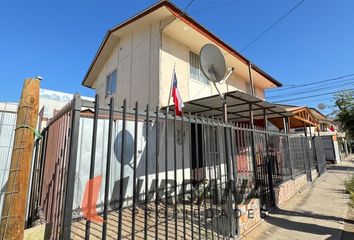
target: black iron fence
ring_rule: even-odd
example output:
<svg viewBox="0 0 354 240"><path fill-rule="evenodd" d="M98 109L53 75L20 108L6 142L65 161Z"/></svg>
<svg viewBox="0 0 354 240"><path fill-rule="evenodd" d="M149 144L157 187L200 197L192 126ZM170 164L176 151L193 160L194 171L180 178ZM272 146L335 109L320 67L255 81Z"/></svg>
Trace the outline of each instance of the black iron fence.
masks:
<svg viewBox="0 0 354 240"><path fill-rule="evenodd" d="M34 181L31 196L31 221L35 221L36 210L41 209L44 213L47 222L53 225L51 235L53 239L92 239L223 239L238 236L238 205L252 198L260 198L262 209L269 209L275 206L274 187L313 166L318 166L312 157L316 155L311 140L300 137L291 137L285 133L268 131L264 128L244 124L224 123L219 119L188 114L182 117L163 113L158 107L153 112L149 105L141 106L136 103L133 109L127 107L126 102L117 106L112 97L109 104L100 103L97 95L94 103L82 100L77 97L52 120L44 131L44 136L38 144L38 155L35 159Z"/></svg>

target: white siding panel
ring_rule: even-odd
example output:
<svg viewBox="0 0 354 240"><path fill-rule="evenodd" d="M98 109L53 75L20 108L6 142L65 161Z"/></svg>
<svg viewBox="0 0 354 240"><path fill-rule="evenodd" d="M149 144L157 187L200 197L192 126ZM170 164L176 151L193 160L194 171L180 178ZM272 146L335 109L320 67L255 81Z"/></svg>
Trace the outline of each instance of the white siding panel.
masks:
<svg viewBox="0 0 354 240"><path fill-rule="evenodd" d="M133 48L132 61L133 67L131 83L132 84L131 89L131 101L130 105L133 106L136 100L140 103L145 105L145 104L149 103L149 99L150 69L150 27L146 27L134 32L133 37Z"/></svg>

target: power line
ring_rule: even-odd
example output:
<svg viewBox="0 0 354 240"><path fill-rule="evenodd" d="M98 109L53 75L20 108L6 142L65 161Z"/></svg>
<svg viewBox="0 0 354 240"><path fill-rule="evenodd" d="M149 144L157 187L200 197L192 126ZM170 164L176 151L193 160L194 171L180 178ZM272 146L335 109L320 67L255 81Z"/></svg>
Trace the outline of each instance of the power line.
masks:
<svg viewBox="0 0 354 240"><path fill-rule="evenodd" d="M295 105L293 106L302 105L306 105L311 106L311 105L315 106L321 103L325 104L326 106L335 105L335 102L329 98L320 98L318 99L311 99L311 102L306 102L299 100L289 101L285 103L281 103L281 104L288 105Z"/></svg>
<svg viewBox="0 0 354 240"><path fill-rule="evenodd" d="M205 11L210 10L217 8L226 6L235 4L241 1L242 0L238 0L234 1L230 1L223 3L219 4L215 4L215 5L203 8L197 9L190 12L192 13L196 13Z"/></svg>
<svg viewBox="0 0 354 240"><path fill-rule="evenodd" d="M299 88L301 87L313 85L325 82L329 82L332 81L347 78L353 76L354 76L354 73L353 73L351 74L350 74L333 78L324 80L317 81L311 82L307 84L295 85L281 88L271 89L268 91L282 91L290 89Z"/></svg>
<svg viewBox="0 0 354 240"><path fill-rule="evenodd" d="M306 99L315 97L319 96L323 96L328 95L339 93L340 92L345 90L340 90L339 91L331 92L320 94L309 96L300 97L300 98L287 99L280 101L274 102L277 103L282 103L291 101L295 100ZM354 88L350 89L344 89L349 91L353 91L354 89Z"/></svg>
<svg viewBox="0 0 354 240"><path fill-rule="evenodd" d="M192 4L194 1L195 0L191 0L184 9L181 13L180 15L179 13L179 17L184 17L182 16L186 15L188 9ZM169 24L170 24L178 18L176 17L172 19L163 26L160 30L161 33Z"/></svg>
<svg viewBox="0 0 354 240"><path fill-rule="evenodd" d="M333 83L337 85L333 86L332 86L333 84L317 88L308 90L305 89L305 92L304 90L300 91L292 92L291 91L286 93L272 96L267 96L272 99L277 98L288 97L290 93L291 94L295 94L300 95L306 93L316 92L320 90L324 90L336 88L348 85L349 84L353 84L354 82L354 78L350 79L347 80L352 80L352 81L340 84Z"/></svg>
<svg viewBox="0 0 354 240"><path fill-rule="evenodd" d="M188 5L187 5L183 11L182 16L185 15L185 14L188 9L192 4L194 1L195 0L191 0Z"/></svg>
<svg viewBox="0 0 354 240"><path fill-rule="evenodd" d="M248 48L252 45L259 39L268 32L279 23L287 16L298 7L306 0L303 0L301 1L288 11L281 17L272 24L264 31L261 33L254 39L248 44L243 48L241 49L241 53L242 52Z"/></svg>
<svg viewBox="0 0 354 240"><path fill-rule="evenodd" d="M315 99L311 99L311 102L324 102L322 103L329 102L333 102L334 100L329 97L322 96L322 97L317 98L316 96ZM287 102L294 102L301 103L305 102L301 99L297 100L293 100Z"/></svg>

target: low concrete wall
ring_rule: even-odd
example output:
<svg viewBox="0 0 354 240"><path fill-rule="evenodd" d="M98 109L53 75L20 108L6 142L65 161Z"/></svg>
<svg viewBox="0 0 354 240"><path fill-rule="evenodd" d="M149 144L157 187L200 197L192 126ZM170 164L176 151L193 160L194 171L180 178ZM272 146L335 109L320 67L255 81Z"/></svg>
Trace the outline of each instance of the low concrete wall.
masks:
<svg viewBox="0 0 354 240"><path fill-rule="evenodd" d="M313 181L319 177L319 173L318 173L317 169L312 169L311 171L312 181Z"/></svg>
<svg viewBox="0 0 354 240"><path fill-rule="evenodd" d="M306 174L301 174L292 179L284 182L278 186L274 188L275 195L276 207L280 207L282 206L295 195L299 192L306 188L309 183L307 180ZM239 213L239 227L240 235L242 235L248 231L252 228L258 223L259 223L261 219L260 214L260 204L259 199L251 199L242 204L238 205ZM312 181L319 177L317 169L312 169L311 171Z"/></svg>
<svg viewBox="0 0 354 240"><path fill-rule="evenodd" d="M248 200L243 204L238 205L239 213L239 230L241 235L249 230L253 227L261 220L260 213L260 206L259 199L254 198L249 200Z"/></svg>
<svg viewBox="0 0 354 240"><path fill-rule="evenodd" d="M32 228L26 229L25 228L24 235L24 240L45 240L45 234L46 226L44 223L43 225L39 225Z"/></svg>
<svg viewBox="0 0 354 240"><path fill-rule="evenodd" d="M289 180L281 184L277 187L276 186L274 190L275 194L275 198L276 206L279 207L281 206L288 201L291 197L295 195L295 181L293 180Z"/></svg>
<svg viewBox="0 0 354 240"><path fill-rule="evenodd" d="M298 192L305 188L306 187L308 183L306 174L303 174L296 176L295 179L292 179L285 182L274 188L275 194L275 199L276 205L277 207L281 207L283 205L292 197ZM317 176L318 176L317 172L315 169Z"/></svg>
<svg viewBox="0 0 354 240"><path fill-rule="evenodd" d="M304 174L297 176L295 179L295 194L303 189L307 186L308 182L307 183L307 178L306 174Z"/></svg>

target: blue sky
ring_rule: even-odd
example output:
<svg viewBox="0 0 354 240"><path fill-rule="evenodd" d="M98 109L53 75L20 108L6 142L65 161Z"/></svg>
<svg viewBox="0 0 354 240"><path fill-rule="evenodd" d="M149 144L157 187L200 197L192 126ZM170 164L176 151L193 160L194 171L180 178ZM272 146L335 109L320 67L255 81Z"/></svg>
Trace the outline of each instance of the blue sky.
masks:
<svg viewBox="0 0 354 240"><path fill-rule="evenodd" d="M0 97L0 101L18 101L24 78L39 75L43 77L42 87L55 90L92 96L95 92L81 86L82 79L107 30L156 2L151 0L121 1L102 0L48 1L30 1L6 0L1 2L0 27L1 31L0 44L0 80L2 84ZM257 65L285 85L302 84L354 73L354 0L305 0L305 2L253 45L242 53ZM301 0L222 0L218 1L204 0L195 0L187 12L195 19L237 50L241 49L286 12ZM345 88L354 88L350 85L336 86L333 81L331 85L314 85L311 89L319 88L318 92L312 92L302 95L291 89L269 94L269 96L282 94L286 95L285 99L329 92ZM330 105L331 95L316 98L298 100L287 103L294 104L317 106L320 101ZM190 0L176 0L172 2L182 9L188 4Z"/></svg>

